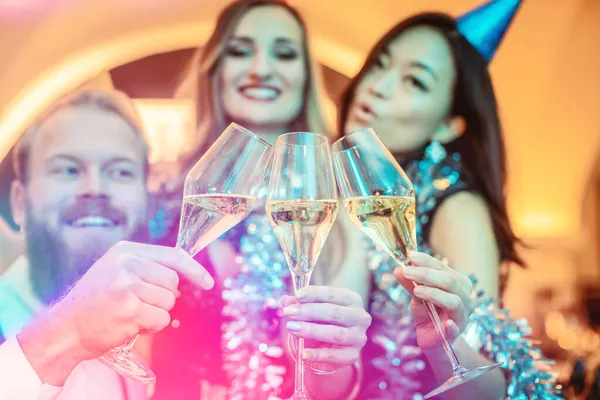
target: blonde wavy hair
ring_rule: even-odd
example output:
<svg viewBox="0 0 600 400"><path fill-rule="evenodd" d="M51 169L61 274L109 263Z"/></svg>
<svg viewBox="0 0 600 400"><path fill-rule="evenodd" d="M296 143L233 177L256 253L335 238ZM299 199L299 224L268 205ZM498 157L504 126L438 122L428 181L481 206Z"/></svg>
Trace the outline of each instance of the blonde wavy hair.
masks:
<svg viewBox="0 0 600 400"><path fill-rule="evenodd" d="M193 57L181 83L176 93L177 98L191 99L196 103L197 126L197 133L192 141L191 149L182 156L181 163L186 166L198 159L219 136L229 123L220 100L219 87L219 77L226 46L239 22L248 11L257 7L272 6L281 7L290 13L301 26L303 34L303 50L305 54L307 83L305 88L303 105L299 115L289 128L289 131L307 131L331 135L332 131L323 111L322 79L319 68L310 55L306 24L297 10L281 0L241 0L233 3L224 9L219 15L215 29L204 47L198 50Z"/></svg>

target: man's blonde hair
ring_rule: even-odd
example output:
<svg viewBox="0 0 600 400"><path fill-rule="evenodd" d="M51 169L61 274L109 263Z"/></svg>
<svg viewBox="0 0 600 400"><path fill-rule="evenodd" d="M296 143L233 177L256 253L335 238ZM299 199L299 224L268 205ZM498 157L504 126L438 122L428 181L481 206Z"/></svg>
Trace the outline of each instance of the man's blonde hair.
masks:
<svg viewBox="0 0 600 400"><path fill-rule="evenodd" d="M21 182L26 182L28 175L28 169L29 157L31 146L41 125L60 110L73 107L89 107L117 115L133 128L135 132L141 136L143 143L147 170L149 148L145 129L140 115L132 100L124 93L117 90L106 90L95 88L84 87L67 95L56 102L38 118L25 132L15 147L13 155L13 165L16 176Z"/></svg>

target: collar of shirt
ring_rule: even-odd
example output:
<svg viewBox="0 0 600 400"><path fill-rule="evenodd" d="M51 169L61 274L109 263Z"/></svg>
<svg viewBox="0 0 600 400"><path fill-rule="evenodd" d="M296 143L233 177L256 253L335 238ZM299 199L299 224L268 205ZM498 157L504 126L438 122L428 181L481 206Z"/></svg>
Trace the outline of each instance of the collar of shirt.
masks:
<svg viewBox="0 0 600 400"><path fill-rule="evenodd" d="M15 334L36 315L46 308L35 295L29 276L29 262L25 256L18 257L0 279L0 329L2 329L3 335L8 338Z"/></svg>

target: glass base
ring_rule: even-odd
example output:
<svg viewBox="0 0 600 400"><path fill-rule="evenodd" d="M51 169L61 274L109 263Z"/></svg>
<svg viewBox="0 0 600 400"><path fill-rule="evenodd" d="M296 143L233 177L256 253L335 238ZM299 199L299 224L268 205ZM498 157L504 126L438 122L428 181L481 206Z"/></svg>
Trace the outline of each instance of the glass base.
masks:
<svg viewBox="0 0 600 400"><path fill-rule="evenodd" d="M122 375L132 379L146 383L153 383L157 380L152 370L130 353L125 351L121 348L116 348L111 350L101 357L97 358L101 363L113 369Z"/></svg>
<svg viewBox="0 0 600 400"><path fill-rule="evenodd" d="M457 371L454 375L441 385L437 388L424 396L424 399L428 399L438 395L480 376L493 369L500 367L503 363L498 363L488 366L486 366L468 370Z"/></svg>

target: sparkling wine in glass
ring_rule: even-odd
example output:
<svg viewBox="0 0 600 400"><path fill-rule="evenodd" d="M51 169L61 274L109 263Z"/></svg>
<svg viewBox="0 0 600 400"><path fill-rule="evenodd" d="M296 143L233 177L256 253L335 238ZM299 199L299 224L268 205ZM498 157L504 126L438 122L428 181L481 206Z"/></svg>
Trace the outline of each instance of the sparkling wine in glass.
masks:
<svg viewBox="0 0 600 400"><path fill-rule="evenodd" d="M273 156L273 147L251 132L236 124L232 123L215 142L194 166L187 175L184 186L184 195L177 242L177 246L194 256L213 241L246 218L252 210L258 190L262 183ZM124 345L114 349L99 358L101 362L127 377L148 383L155 382L155 375L149 367L132 355L131 350L137 336Z"/></svg>
<svg viewBox="0 0 600 400"><path fill-rule="evenodd" d="M246 218L252 209L255 201L255 196L238 194L191 194L184 195L177 246L185 250L191 255L195 255L213 241Z"/></svg>
<svg viewBox="0 0 600 400"><path fill-rule="evenodd" d="M416 218L414 190L412 184L400 166L372 129L367 128L353 132L335 142L331 148L336 179L343 199L345 208L350 220L364 232L369 238L383 249L399 264L411 265L407 253L417 250L416 231ZM445 334L443 324L434 305L425 301L431 320L443 342L443 347L452 364L453 374L446 382L425 396L428 399L475 378L503 364L499 363L468 370L462 366Z"/></svg>
<svg viewBox="0 0 600 400"><path fill-rule="evenodd" d="M317 260L337 215L338 205L337 195L331 162L329 145L325 136L304 132L286 134L279 137L276 143L275 153L267 196L266 209L267 214L286 259L292 276L295 291L308 285ZM302 358L304 343L303 338L298 338L296 351L295 390L290 400L311 399L304 386L304 364Z"/></svg>

